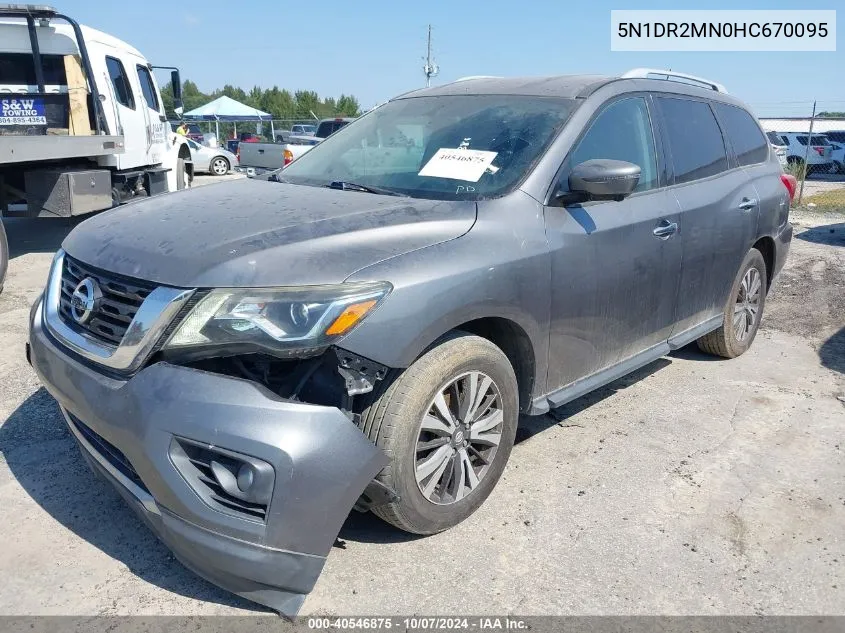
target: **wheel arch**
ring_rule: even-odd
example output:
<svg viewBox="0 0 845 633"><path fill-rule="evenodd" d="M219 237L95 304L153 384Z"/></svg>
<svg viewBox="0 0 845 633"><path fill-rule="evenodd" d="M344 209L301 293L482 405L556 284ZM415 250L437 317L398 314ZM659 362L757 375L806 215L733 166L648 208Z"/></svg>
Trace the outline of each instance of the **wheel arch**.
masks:
<svg viewBox="0 0 845 633"><path fill-rule="evenodd" d="M768 236L763 236L756 241L752 247L761 252L766 266L766 291L767 293L772 284L776 261L776 248L774 240Z"/></svg>
<svg viewBox="0 0 845 633"><path fill-rule="evenodd" d="M461 324L446 333L459 332L466 332L488 340L501 349L512 365L517 381L520 407L520 411L527 411L531 407L536 367L534 349L530 338L525 330L515 322L509 319L500 317L482 317Z"/></svg>

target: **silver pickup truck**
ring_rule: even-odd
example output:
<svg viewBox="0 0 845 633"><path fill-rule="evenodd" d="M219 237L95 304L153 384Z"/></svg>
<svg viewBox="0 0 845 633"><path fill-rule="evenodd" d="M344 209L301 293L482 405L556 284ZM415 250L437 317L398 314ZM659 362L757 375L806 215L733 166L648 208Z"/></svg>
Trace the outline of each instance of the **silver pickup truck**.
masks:
<svg viewBox="0 0 845 633"><path fill-rule="evenodd" d="M239 143L238 154L240 166L237 170L246 172L249 177L285 167L334 132L355 119L352 118L334 118L321 120L318 125L314 136L300 135L290 135L286 143Z"/></svg>

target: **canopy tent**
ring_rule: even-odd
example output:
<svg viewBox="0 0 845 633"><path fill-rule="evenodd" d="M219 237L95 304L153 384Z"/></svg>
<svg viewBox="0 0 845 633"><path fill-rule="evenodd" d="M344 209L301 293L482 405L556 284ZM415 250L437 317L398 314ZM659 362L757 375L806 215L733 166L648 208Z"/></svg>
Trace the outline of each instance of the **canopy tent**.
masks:
<svg viewBox="0 0 845 633"><path fill-rule="evenodd" d="M215 129L219 140L219 122L230 122L234 123L252 121L270 121L271 135L275 138L273 126L272 115L237 101L224 95L208 103L184 114L183 118L187 121L202 121L215 122Z"/></svg>

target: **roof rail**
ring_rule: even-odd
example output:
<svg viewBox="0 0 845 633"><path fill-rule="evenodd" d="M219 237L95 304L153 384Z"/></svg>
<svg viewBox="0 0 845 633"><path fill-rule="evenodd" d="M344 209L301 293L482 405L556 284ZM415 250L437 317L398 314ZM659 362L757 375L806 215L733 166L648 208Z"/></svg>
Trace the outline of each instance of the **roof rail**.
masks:
<svg viewBox="0 0 845 633"><path fill-rule="evenodd" d="M474 75L472 76L467 76L456 79L455 82L479 79L489 79L500 78L499 76L485 75Z"/></svg>
<svg viewBox="0 0 845 633"><path fill-rule="evenodd" d="M621 78L631 78L660 79L695 85L699 85L721 93L727 93L727 89L723 85L708 79L696 76L669 70L645 68L635 68L621 75Z"/></svg>

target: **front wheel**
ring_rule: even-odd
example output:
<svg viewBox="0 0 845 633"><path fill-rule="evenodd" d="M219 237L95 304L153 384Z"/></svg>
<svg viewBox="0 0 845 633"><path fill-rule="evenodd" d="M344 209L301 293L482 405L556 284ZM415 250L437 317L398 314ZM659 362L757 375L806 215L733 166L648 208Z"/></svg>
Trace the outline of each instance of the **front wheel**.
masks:
<svg viewBox="0 0 845 633"><path fill-rule="evenodd" d="M418 534L433 534L452 527L470 516L488 497L501 475L513 446L518 418L518 392L513 368L504 353L490 341L473 335L459 333L450 336L424 354L377 396L362 413L360 424L363 432L391 457L391 462L377 478L398 493L400 499L372 510L382 519L403 530Z"/></svg>
<svg viewBox="0 0 845 633"><path fill-rule="evenodd" d="M765 261L760 251L752 248L745 257L733 285L724 309L724 322L720 328L698 339L697 344L702 351L726 358L734 358L742 354L751 346L760 324L765 303L767 287L767 275Z"/></svg>
<svg viewBox="0 0 845 633"><path fill-rule="evenodd" d="M230 168L228 161L222 157L215 157L211 162L210 168L212 173L217 176L221 176L227 174Z"/></svg>

